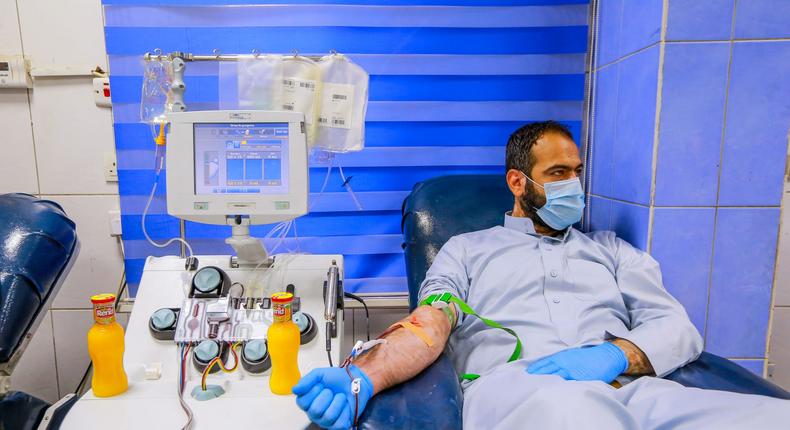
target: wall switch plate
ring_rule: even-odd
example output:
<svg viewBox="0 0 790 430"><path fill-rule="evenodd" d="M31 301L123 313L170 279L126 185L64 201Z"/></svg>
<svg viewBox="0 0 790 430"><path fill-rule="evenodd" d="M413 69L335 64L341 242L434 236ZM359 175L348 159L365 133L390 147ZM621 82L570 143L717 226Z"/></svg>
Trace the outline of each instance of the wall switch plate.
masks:
<svg viewBox="0 0 790 430"><path fill-rule="evenodd" d="M108 211L110 230L110 236L122 236L122 230L121 217L120 210L112 210Z"/></svg>
<svg viewBox="0 0 790 430"><path fill-rule="evenodd" d="M105 180L108 182L118 182L117 163L116 158L116 154L113 152L105 152L104 157L104 164Z"/></svg>

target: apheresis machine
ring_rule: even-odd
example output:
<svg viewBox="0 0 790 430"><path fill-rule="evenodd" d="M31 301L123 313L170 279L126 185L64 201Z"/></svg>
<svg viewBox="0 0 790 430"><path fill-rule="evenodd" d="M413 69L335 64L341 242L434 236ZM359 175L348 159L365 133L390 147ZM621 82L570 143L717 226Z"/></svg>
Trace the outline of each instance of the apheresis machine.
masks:
<svg viewBox="0 0 790 430"><path fill-rule="evenodd" d="M196 255L148 257L126 332L124 362L130 389L116 397L98 398L90 390L74 406L63 423L66 429L96 428L101 422L118 429L304 428L310 424L306 415L297 407L293 396L272 394L269 388L270 361L265 333L272 322L271 294L284 290L295 295L293 319L300 329L299 368L303 376L312 369L339 362L342 335L343 259L342 255L268 254L261 241L250 236L250 225L287 222L308 212L308 154L304 115L293 111L223 110L168 113L166 166L168 213L183 220L231 226L232 235L225 240L235 251L235 255ZM227 370L210 364L219 359L236 367ZM204 389L207 383L219 388L209 393Z"/></svg>

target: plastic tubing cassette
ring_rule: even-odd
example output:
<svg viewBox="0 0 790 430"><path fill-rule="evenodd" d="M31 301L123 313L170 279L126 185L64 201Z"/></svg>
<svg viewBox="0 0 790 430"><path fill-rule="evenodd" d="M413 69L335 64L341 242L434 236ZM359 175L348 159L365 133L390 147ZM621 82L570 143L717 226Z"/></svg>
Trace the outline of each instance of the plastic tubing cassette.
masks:
<svg viewBox="0 0 790 430"><path fill-rule="evenodd" d="M246 341L256 339L265 339L268 328L272 323L272 311L262 299L221 297L217 298L191 298L185 299L182 305L175 331L174 342L179 343L198 343L204 340L212 340L229 343Z"/></svg>

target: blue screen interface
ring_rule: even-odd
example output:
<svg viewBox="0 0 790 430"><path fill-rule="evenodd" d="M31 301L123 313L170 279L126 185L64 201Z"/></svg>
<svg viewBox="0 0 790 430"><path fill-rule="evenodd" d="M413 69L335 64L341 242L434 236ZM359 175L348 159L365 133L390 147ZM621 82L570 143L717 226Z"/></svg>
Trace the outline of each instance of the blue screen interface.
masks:
<svg viewBox="0 0 790 430"><path fill-rule="evenodd" d="M218 194L284 194L288 192L288 159L289 123L194 123L195 195Z"/></svg>

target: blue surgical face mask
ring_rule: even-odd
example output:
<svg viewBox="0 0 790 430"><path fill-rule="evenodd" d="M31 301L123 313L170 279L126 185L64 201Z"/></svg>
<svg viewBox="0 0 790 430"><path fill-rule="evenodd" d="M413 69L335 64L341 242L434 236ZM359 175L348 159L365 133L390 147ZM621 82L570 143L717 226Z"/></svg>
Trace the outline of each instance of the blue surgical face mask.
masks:
<svg viewBox="0 0 790 430"><path fill-rule="evenodd" d="M556 230L563 230L571 225L580 221L582 216L585 205L585 199L581 183L578 177L560 181L546 183L542 185L537 183L522 172L523 175L530 181L544 189L545 193L546 201L545 205L536 210L537 215L549 226Z"/></svg>

